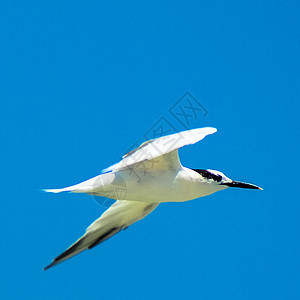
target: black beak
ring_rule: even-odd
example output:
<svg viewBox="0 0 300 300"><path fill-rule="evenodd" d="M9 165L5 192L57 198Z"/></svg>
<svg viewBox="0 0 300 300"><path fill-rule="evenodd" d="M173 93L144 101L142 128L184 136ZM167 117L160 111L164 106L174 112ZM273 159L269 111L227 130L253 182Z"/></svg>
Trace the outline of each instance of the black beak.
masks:
<svg viewBox="0 0 300 300"><path fill-rule="evenodd" d="M263 189L255 185L247 183L240 182L236 181L232 181L232 182L225 183L221 183L221 185L225 185L231 187L243 188L252 189L256 189L263 190Z"/></svg>

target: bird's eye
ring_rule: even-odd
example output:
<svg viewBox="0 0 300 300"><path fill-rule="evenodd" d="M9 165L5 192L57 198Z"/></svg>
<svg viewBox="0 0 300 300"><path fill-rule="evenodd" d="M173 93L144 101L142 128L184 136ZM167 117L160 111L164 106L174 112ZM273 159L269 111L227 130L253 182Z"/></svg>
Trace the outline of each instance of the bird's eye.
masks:
<svg viewBox="0 0 300 300"><path fill-rule="evenodd" d="M222 180L222 176L218 174L212 174L212 179L217 182L223 181Z"/></svg>
<svg viewBox="0 0 300 300"><path fill-rule="evenodd" d="M217 178L216 179L217 183L218 182L222 181L222 176L220 175L216 175Z"/></svg>

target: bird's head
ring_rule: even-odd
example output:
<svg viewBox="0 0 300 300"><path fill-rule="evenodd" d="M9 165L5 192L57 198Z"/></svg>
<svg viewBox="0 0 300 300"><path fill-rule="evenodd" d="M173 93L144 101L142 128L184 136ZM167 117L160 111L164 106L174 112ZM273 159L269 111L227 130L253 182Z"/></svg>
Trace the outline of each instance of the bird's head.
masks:
<svg viewBox="0 0 300 300"><path fill-rule="evenodd" d="M195 171L200 174L203 178L204 179L211 183L219 186L224 188L229 187L233 187L251 189L255 189L262 190L262 188L257 186L253 184L237 181L235 181L229 178L221 172L219 171L213 170L207 169L209 170L199 169L192 169Z"/></svg>

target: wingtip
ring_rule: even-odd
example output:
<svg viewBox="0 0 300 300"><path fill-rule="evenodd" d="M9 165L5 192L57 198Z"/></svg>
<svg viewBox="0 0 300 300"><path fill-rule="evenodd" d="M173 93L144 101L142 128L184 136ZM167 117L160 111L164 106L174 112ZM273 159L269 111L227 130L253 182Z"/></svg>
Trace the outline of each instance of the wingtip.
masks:
<svg viewBox="0 0 300 300"><path fill-rule="evenodd" d="M56 264L53 262L51 263L45 267L44 266L43 271L45 271L54 266Z"/></svg>
<svg viewBox="0 0 300 300"><path fill-rule="evenodd" d="M211 130L211 134L216 133L217 132L217 128L213 127L207 127Z"/></svg>
<svg viewBox="0 0 300 300"><path fill-rule="evenodd" d="M218 130L214 127L202 127L204 128L199 128L199 130L203 131L204 129L207 135L216 133L217 131Z"/></svg>

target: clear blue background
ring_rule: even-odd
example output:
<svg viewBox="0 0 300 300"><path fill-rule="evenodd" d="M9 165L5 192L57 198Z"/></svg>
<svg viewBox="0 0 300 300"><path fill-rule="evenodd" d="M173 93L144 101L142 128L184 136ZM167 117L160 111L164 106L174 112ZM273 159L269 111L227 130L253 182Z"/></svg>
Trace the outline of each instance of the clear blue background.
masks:
<svg viewBox="0 0 300 300"><path fill-rule="evenodd" d="M1 198L1 266L0 270L1 298L6 299L240 299L300 299L299 184L299 49L299 1L154 1L142 4L138 1L0 1L0 45ZM105 210L89 195L40 193L39 188L61 187L74 184L99 174L100 170L114 163L162 116L176 125L168 110L187 90L208 110L208 114L192 121L189 127L215 126L219 132L198 144L180 150L182 164L189 167L218 169L233 179L248 181L262 186L264 191L230 189L207 197L180 204L170 203L159 206L152 214L93 250L84 253L46 272L41 269L80 236L88 225Z"/></svg>

